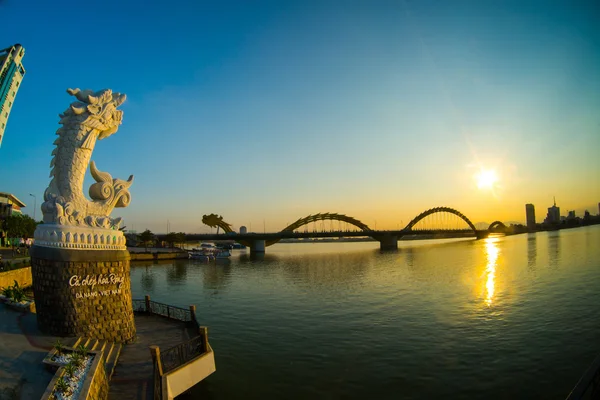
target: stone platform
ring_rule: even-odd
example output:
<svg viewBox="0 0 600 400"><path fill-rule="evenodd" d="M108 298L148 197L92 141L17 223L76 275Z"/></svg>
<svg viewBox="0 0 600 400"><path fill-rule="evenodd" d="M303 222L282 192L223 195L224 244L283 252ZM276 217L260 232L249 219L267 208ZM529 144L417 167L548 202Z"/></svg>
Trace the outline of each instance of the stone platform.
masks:
<svg viewBox="0 0 600 400"><path fill-rule="evenodd" d="M0 303L0 400L11 399L14 393L18 399L40 399L54 375L47 371L42 360L52 348L58 337L45 334L39 331L35 314L16 312ZM123 346L114 374L110 382L109 399L121 400L130 399L149 400L153 398L153 366L149 346L157 345L163 348L168 348L189 339L190 335L185 323L158 316L135 314L135 323L138 335L134 342ZM65 344L65 338L60 339Z"/></svg>
<svg viewBox="0 0 600 400"><path fill-rule="evenodd" d="M136 341L123 347L115 372L110 383L109 394L109 399L120 399L153 400L153 364L149 347L154 345L166 349L190 339L190 332L184 322L177 321L154 315L135 314L135 320L137 335Z"/></svg>
<svg viewBox="0 0 600 400"><path fill-rule="evenodd" d="M28 313L18 313L0 302L0 399L5 400L17 398L26 399L41 399L45 389L52 379L54 374L47 371L42 361L47 354L52 348L58 337L43 334L38 330L37 325L36 315Z"/></svg>

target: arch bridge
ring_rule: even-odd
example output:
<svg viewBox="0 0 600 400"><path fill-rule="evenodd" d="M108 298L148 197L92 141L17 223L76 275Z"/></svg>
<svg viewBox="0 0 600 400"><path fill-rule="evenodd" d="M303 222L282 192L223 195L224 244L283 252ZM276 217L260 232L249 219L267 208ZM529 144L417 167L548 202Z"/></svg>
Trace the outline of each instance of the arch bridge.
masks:
<svg viewBox="0 0 600 400"><path fill-rule="evenodd" d="M507 227L506 226L503 222L499 221L494 221L489 225L488 230L490 232L503 232L505 231Z"/></svg>
<svg viewBox="0 0 600 400"><path fill-rule="evenodd" d="M270 246L284 239L316 238L363 237L367 236L379 241L382 249L397 249L399 239L403 237L422 238L441 238L474 236L479 239L487 236L488 230L477 230L473 223L463 214L457 210L449 207L435 207L420 213L403 228L396 230L374 230L366 224L356 218L336 213L317 213L299 219L278 232L268 233L254 233L238 234L231 229L231 225L223 221L223 217L215 214L204 215L202 220L206 225L224 230L225 234L207 234L187 235L188 240L233 240L250 248L252 252L264 252L266 247ZM317 222L336 221L351 226L354 230L326 230L322 228L320 232L314 228ZM312 232L305 228L304 232L299 231L299 228L307 227L313 223ZM503 225L500 221L496 221L493 227Z"/></svg>

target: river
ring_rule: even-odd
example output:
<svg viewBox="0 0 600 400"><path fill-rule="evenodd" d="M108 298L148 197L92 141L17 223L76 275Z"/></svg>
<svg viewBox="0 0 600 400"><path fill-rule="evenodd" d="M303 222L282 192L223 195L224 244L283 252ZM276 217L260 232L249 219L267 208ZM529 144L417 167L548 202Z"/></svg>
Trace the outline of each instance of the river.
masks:
<svg viewBox="0 0 600 400"><path fill-rule="evenodd" d="M201 324L209 327L209 340L215 351L217 371L192 390L192 398L223 399L250 398L277 399L350 398L415 399L446 397L457 399L564 399L600 350L600 225L584 228L474 240L400 241L398 252L380 252L378 242L279 244L270 247L262 260L250 260L249 251L234 250L230 262L217 264L183 260L166 263L132 263L131 280L134 299L149 293L153 300L186 307L195 303Z"/></svg>

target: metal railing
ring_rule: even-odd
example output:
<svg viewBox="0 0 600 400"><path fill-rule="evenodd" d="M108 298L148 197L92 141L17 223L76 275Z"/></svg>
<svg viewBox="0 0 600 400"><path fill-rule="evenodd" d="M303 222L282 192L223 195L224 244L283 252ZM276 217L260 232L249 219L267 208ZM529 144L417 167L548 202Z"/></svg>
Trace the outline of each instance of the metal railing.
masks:
<svg viewBox="0 0 600 400"><path fill-rule="evenodd" d="M584 374L567 398L567 400L600 399L600 356L598 356Z"/></svg>
<svg viewBox="0 0 600 400"><path fill-rule="evenodd" d="M195 321L195 315L192 314L192 308L183 308L153 301L151 301L149 296L146 296L145 299L132 299L132 307L134 312L150 313L181 321L186 322L191 322Z"/></svg>
<svg viewBox="0 0 600 400"><path fill-rule="evenodd" d="M188 341L175 346L167 350L161 351L160 356L163 368L163 373L167 373L183 365L204 353L208 350L205 346L205 339L204 334L191 339Z"/></svg>
<svg viewBox="0 0 600 400"><path fill-rule="evenodd" d="M132 306L134 313L137 312L147 312L146 307L146 303L144 299L132 299Z"/></svg>
<svg viewBox="0 0 600 400"><path fill-rule="evenodd" d="M162 400L162 378L163 374L160 359L160 355L158 347L152 347L150 348L153 361L154 383L154 387L153 400Z"/></svg>
<svg viewBox="0 0 600 400"><path fill-rule="evenodd" d="M168 305L163 303L159 303L152 301L150 303L150 311L151 313L182 321L184 322L188 322L192 321L190 310L188 309Z"/></svg>
<svg viewBox="0 0 600 400"><path fill-rule="evenodd" d="M168 373L189 362L208 351L209 347L208 342L208 331L206 327L200 327L196 315L194 305L190 305L189 309L169 305L162 303L151 301L150 296L146 295L144 299L132 299L132 307L134 312L153 314L181 321L186 323L188 329L192 329L198 334L193 338L161 352L158 346L151 346L150 349L152 355L154 370L154 400L160 400L163 398L162 387L163 376Z"/></svg>

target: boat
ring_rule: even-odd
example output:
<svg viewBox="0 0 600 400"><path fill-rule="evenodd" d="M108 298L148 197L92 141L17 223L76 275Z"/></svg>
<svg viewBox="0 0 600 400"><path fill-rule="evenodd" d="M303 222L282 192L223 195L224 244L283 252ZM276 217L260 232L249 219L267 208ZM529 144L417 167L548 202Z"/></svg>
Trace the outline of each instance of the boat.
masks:
<svg viewBox="0 0 600 400"><path fill-rule="evenodd" d="M209 252L199 251L195 249L192 251L188 252L188 255L189 259L201 260L206 261L214 260L215 258L212 253Z"/></svg>
<svg viewBox="0 0 600 400"><path fill-rule="evenodd" d="M228 259L230 256L231 258L231 251L228 249L219 249L219 251L217 252L215 252L215 259Z"/></svg>
<svg viewBox="0 0 600 400"><path fill-rule="evenodd" d="M198 259L206 261L216 260L221 259L228 259L231 255L230 250L226 249L222 249L215 246L205 246L203 249L202 244L200 249L194 249L188 253L190 259Z"/></svg>

